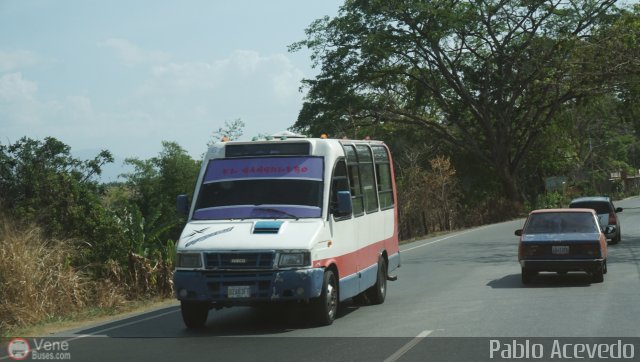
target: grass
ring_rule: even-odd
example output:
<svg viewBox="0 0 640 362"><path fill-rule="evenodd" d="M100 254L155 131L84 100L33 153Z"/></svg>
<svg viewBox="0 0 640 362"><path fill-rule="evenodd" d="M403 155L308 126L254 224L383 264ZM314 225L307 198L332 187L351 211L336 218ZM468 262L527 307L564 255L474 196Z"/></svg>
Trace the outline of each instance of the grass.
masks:
<svg viewBox="0 0 640 362"><path fill-rule="evenodd" d="M47 237L38 226L22 226L14 221L0 216L0 337L23 335L40 335L50 330L63 330L82 322L89 322L151 307L158 303L168 303L172 292L170 265L130 253L128 267L123 267L112 261L106 261L102 266L105 271L100 279L86 272L82 268L72 264L80 252L73 246L81 244L70 240L58 240Z"/></svg>
<svg viewBox="0 0 640 362"><path fill-rule="evenodd" d="M76 253L70 241L47 238L38 227L32 226L22 227L5 218L0 218L0 335L5 335L21 328L79 313L93 306L106 309L115 308L124 304L125 299L119 289L108 280L92 280L70 264Z"/></svg>

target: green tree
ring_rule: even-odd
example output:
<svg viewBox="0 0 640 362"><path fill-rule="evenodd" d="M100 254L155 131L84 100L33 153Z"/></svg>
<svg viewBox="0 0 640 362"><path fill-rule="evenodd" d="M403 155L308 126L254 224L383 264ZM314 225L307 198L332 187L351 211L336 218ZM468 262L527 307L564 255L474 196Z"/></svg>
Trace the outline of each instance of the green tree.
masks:
<svg viewBox="0 0 640 362"><path fill-rule="evenodd" d="M104 188L95 177L100 175L102 165L114 161L109 151L103 150L94 159L82 161L71 156L71 147L54 138L48 137L43 140L36 140L25 137L10 145L0 145L0 206L5 214L13 219L26 225L34 224L43 229L46 234L54 239L74 240L77 244L79 259L73 262L80 265L101 265L106 259L123 260L126 255L124 236L113 213L104 207L102 200Z"/></svg>
<svg viewBox="0 0 640 362"><path fill-rule="evenodd" d="M245 124L241 119L238 118L232 121L225 121L225 125L217 130L213 132L211 138L207 144L210 148L214 144L221 141L225 138L230 141L237 140L243 135Z"/></svg>
<svg viewBox="0 0 640 362"><path fill-rule="evenodd" d="M5 211L20 219L41 225L49 234L60 237L78 237L86 229L85 220L92 215L99 204L99 196L102 191L100 184L94 177L101 174L101 166L114 160L109 151L103 150L92 160L82 161L72 157L69 146L54 138L48 137L41 141L24 137L12 145L0 145L0 203Z"/></svg>
<svg viewBox="0 0 640 362"><path fill-rule="evenodd" d="M614 0L534 1L456 1L452 0L418 1L349 0L345 2L337 17L316 20L307 30L307 39L293 45L291 51L306 47L312 51L312 60L322 68L316 79L304 80L309 92L294 129L314 133L333 131L344 132L364 124L395 122L427 129L452 146L470 155L494 173L501 194L510 200L513 213L521 208L523 200L518 178L528 154L566 102L600 91L595 87L610 83L610 72L596 72L597 66L584 66L585 55L604 48L597 43L608 39L593 36L595 32L605 32L617 10Z"/></svg>
<svg viewBox="0 0 640 362"><path fill-rule="evenodd" d="M180 194L187 194L192 195L201 162L192 159L183 148L173 142L162 141L162 150L157 157L146 160L130 158L124 162L134 167L134 172L124 175L130 195L125 197L114 203L119 205L121 219L126 226L127 232L133 244L131 248L137 252L154 249L164 249L167 240L177 240L181 231L183 224L175 209L176 197Z"/></svg>
<svg viewBox="0 0 640 362"><path fill-rule="evenodd" d="M547 203L537 201L542 194L553 190L545 190L545 180L555 175L566 178L566 183L562 190L557 190L560 194L569 198L592 194L609 194L615 191L610 182L611 174L617 171L622 177L635 175L637 167L638 138L634 131L634 123L625 117L624 101L613 94L602 94L583 98L568 103L558 112L550 126L546 128L524 161L519 177L529 205L534 206Z"/></svg>

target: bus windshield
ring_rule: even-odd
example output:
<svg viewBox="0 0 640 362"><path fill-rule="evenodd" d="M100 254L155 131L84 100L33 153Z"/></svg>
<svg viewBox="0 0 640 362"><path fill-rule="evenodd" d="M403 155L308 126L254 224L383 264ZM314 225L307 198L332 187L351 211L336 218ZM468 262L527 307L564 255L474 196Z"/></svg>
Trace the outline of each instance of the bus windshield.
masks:
<svg viewBox="0 0 640 362"><path fill-rule="evenodd" d="M323 171L323 157L272 157L225 159L214 159L209 162L199 193L193 218L197 220L230 219L316 218L321 217L322 209Z"/></svg>

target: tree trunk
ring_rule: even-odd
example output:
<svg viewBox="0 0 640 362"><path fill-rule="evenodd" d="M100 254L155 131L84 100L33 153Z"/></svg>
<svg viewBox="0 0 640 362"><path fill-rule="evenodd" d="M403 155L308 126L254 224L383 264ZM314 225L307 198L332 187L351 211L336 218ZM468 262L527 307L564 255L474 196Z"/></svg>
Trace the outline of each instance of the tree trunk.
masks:
<svg viewBox="0 0 640 362"><path fill-rule="evenodd" d="M499 179L502 185L505 200L508 204L504 212L504 217L512 217L520 215L524 208L524 199L520 191L515 173L507 166L502 166L499 172Z"/></svg>

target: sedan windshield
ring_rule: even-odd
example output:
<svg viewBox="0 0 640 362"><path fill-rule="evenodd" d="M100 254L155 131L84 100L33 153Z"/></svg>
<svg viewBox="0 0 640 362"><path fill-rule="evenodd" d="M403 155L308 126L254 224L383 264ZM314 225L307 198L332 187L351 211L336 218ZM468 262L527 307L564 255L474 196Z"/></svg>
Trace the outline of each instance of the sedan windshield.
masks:
<svg viewBox="0 0 640 362"><path fill-rule="evenodd" d="M563 212L549 212L545 213L537 213L530 215L524 231L525 234L538 234L561 233L598 233L598 227L592 214L584 212L577 212L573 213Z"/></svg>
<svg viewBox="0 0 640 362"><path fill-rule="evenodd" d="M323 181L323 159L318 157L265 157L267 158L219 159L210 161L199 193L193 218L198 219L294 218L309 218L321 216Z"/></svg>

